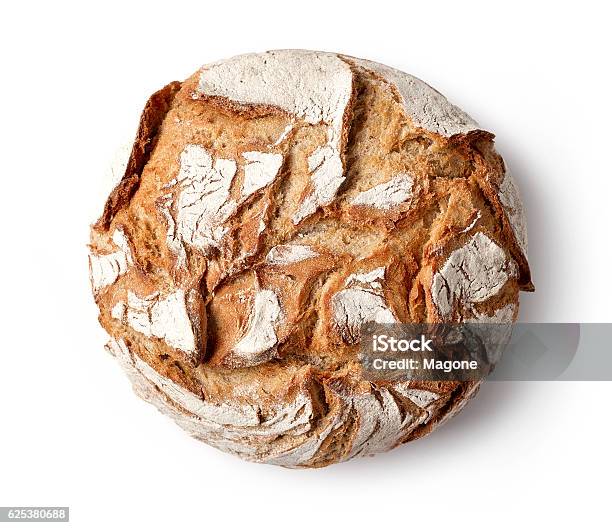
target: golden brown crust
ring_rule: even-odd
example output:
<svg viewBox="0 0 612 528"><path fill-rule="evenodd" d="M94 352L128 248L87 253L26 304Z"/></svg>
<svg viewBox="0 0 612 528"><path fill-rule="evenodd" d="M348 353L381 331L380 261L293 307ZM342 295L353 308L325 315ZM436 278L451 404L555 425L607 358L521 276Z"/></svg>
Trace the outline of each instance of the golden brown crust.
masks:
<svg viewBox="0 0 612 528"><path fill-rule="evenodd" d="M117 211L128 204L139 183L142 171L154 146L156 136L175 96L181 86L180 82L174 81L153 94L146 103L141 116L139 125L125 172L120 182L111 193L106 202L101 216L93 227L100 230L108 229L109 225Z"/></svg>
<svg viewBox="0 0 612 528"><path fill-rule="evenodd" d="M113 338L115 350L150 399L198 438L249 459L302 467L316 467L395 446L426 434L475 394L478 383L408 383L404 385L372 384L364 379L357 357L360 325L367 320L410 322L460 321L497 316L516 319L519 291L533 289L526 257L500 195L505 169L489 132L475 130L446 137L416 124L408 114L397 91L379 74L349 61L353 83L343 111L339 144L344 179L332 199L296 221L296 211L317 189L313 156L329 147L329 123L313 123L273 105L239 103L229 98L198 93L198 72L182 83L172 83L152 96L146 105L125 176L110 196L92 232L92 270L110 270L94 290L102 324ZM460 264L466 259L489 280L471 292L469 281L465 284L449 263L453 258ZM129 255L122 254L113 237L119 228L129 242Z"/></svg>

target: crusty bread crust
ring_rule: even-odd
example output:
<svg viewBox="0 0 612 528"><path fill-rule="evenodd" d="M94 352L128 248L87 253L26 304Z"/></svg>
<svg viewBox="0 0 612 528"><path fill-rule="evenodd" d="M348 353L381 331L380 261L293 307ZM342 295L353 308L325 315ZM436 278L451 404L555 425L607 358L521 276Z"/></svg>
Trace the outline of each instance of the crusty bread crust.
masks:
<svg viewBox="0 0 612 528"><path fill-rule="evenodd" d="M479 382L414 382L373 384L365 380L357 356L361 325L366 322L511 321L517 318L519 290L533 291L526 253L525 222L517 190L493 144L493 135L422 81L382 65L328 53L285 50L237 57L204 67L182 83L173 82L148 100L124 177L108 198L101 218L92 226L90 271L101 323L111 336L108 348L128 373L136 391L197 438L246 459L292 467L317 467L386 450L424 435L460 410L478 390Z"/></svg>
<svg viewBox="0 0 612 528"><path fill-rule="evenodd" d="M174 81L153 94L146 103L142 113L130 156L123 176L106 201L103 212L94 227L101 230L108 229L114 215L120 208L126 205L137 188L142 171L154 146L157 133L181 84L180 82Z"/></svg>

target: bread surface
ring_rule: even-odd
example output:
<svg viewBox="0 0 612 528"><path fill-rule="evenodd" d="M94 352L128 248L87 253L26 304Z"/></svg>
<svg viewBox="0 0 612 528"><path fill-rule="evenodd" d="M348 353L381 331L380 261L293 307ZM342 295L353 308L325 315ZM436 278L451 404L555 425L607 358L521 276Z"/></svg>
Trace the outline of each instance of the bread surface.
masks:
<svg viewBox="0 0 612 528"><path fill-rule="evenodd" d="M282 50L241 56L204 66L182 83L173 82L151 96L144 109L126 171L90 232L90 275L101 324L111 336L107 347L125 369L137 392L198 439L249 460L293 467L317 467L386 450L426 434L460 410L478 389L479 382L412 382L374 384L365 380L357 357L361 325L366 322L514 321L518 314L519 290L533 290L528 264L525 221L517 188L493 144L493 135L419 79L377 63L330 53Z"/></svg>

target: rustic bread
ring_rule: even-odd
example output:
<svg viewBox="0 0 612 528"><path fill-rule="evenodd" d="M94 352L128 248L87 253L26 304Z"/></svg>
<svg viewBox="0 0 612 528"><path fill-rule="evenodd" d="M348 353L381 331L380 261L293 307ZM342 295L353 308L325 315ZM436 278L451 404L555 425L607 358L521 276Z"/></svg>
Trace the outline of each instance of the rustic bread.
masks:
<svg viewBox="0 0 612 528"><path fill-rule="evenodd" d="M173 82L152 96L146 104L124 177L107 200L103 213L91 231L90 273L100 321L111 337L108 348L128 373L136 391L197 438L249 460L293 467L316 467L384 451L425 434L457 412L479 388L475 382L413 382L373 384L365 380L356 354L363 322L512 321L517 317L519 290L533 290L526 255L525 223L517 190L493 144L493 135L421 80L376 63L330 53L291 50L245 55L208 65L182 83Z"/></svg>

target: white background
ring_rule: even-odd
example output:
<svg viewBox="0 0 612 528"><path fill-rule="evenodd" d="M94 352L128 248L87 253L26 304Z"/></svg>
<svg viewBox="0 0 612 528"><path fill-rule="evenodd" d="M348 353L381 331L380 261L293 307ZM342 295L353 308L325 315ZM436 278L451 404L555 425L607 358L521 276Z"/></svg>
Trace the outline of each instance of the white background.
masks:
<svg viewBox="0 0 612 528"><path fill-rule="evenodd" d="M431 436L386 454L318 470L291 470L247 463L196 442L132 393L127 380L103 349L105 340L89 290L86 255L88 225L99 215L108 184L103 175L118 145L129 135L147 96L171 80L186 78L201 64L243 52L280 48L306 48L338 51L387 63L424 78L497 135L497 144L519 182L528 212L531 262L537 293L522 295L521 320L549 322L611 322L610 243L612 180L610 165L611 114L610 17L598 4L583 1L572 7L534 2L359 2L286 0L282 2L199 1L189 5L174 0L163 3L76 3L52 2L3 4L0 25L2 110L0 116L2 332L0 367L0 505L69 505L74 526L261 526L464 525L478 526L547 523L588 526L609 523L611 383L488 383L467 410Z"/></svg>

